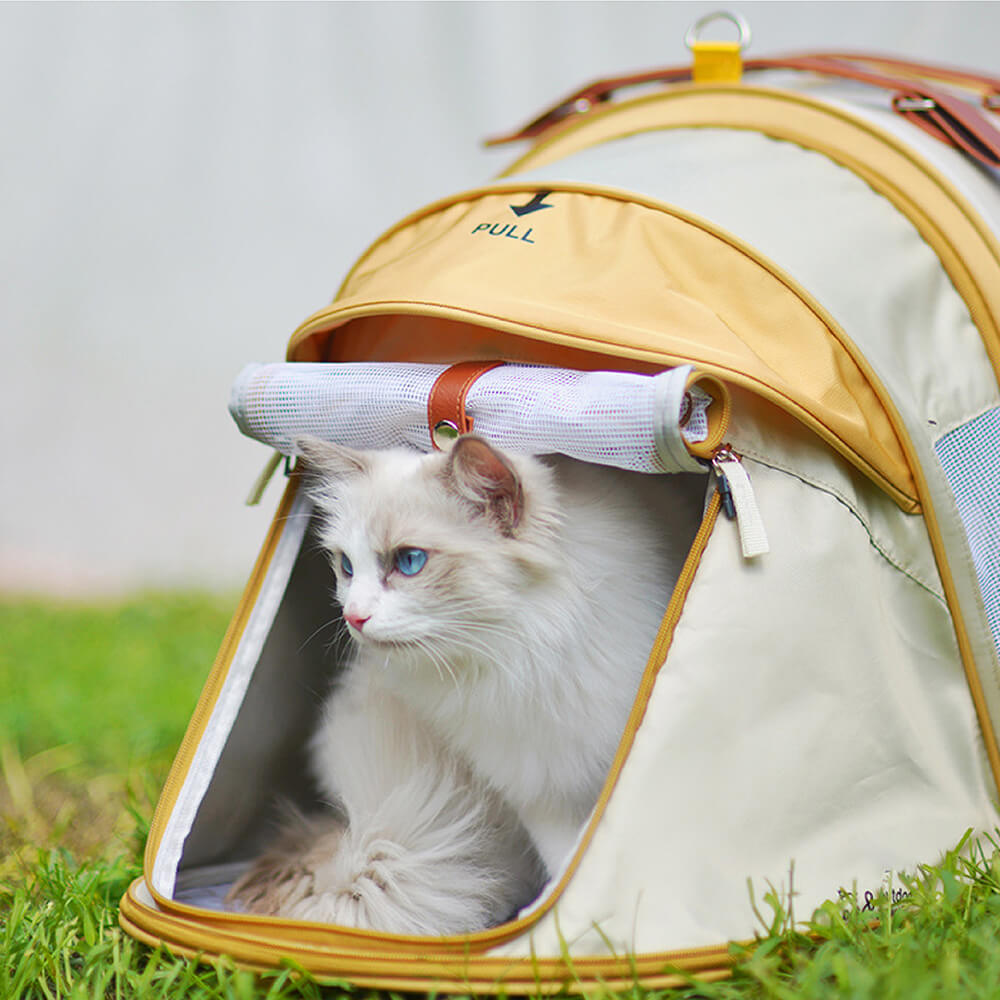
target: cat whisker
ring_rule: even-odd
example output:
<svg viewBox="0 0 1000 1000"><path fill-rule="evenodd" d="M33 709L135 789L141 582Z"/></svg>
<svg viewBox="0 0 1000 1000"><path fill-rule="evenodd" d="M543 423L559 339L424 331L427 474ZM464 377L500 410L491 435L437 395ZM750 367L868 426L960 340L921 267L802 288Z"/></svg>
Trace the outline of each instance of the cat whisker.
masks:
<svg viewBox="0 0 1000 1000"><path fill-rule="evenodd" d="M495 655L496 651L487 644L489 637L496 637L509 651L512 647L516 654L530 653L532 647L527 638L520 632L510 626L485 622L449 621L441 624L442 631L450 631L454 636L469 640L475 639L481 648L486 649Z"/></svg>
<svg viewBox="0 0 1000 1000"><path fill-rule="evenodd" d="M531 671L515 670L507 660L484 641L480 634L490 631L488 626L473 627L466 623L456 623L449 628L441 628L440 639L455 641L466 649L478 653L480 657L494 666L513 682L523 695L529 691L525 676ZM511 634L507 638L514 639L524 652L529 651L522 638Z"/></svg>
<svg viewBox="0 0 1000 1000"><path fill-rule="evenodd" d="M350 645L351 640L346 626L342 625L337 632L324 647L324 654L328 656L335 651L341 653L341 659L346 662L345 654Z"/></svg>
<svg viewBox="0 0 1000 1000"><path fill-rule="evenodd" d="M447 658L441 651L434 648L433 642L427 639L416 639L413 644L424 653L436 668L440 678L443 682L445 673L450 677L455 686L456 690L460 689L459 680Z"/></svg>
<svg viewBox="0 0 1000 1000"><path fill-rule="evenodd" d="M519 655L529 649L525 639L512 630L502 629L494 629L488 626L457 622L439 623L437 629L439 635L461 643L474 642L480 648L495 654L512 653Z"/></svg>
<svg viewBox="0 0 1000 1000"><path fill-rule="evenodd" d="M460 619L437 619L434 624L435 630L449 631L456 635L460 634L469 636L484 637L493 636L522 648L527 648L527 644L523 635L511 626L503 624L480 621L471 621Z"/></svg>
<svg viewBox="0 0 1000 1000"><path fill-rule="evenodd" d="M500 631L507 630L512 635L521 635L508 623L491 617L495 613L495 609L479 601L468 600L460 603L456 602L449 603L448 609L449 615L435 614L435 621L446 625L457 623L475 627Z"/></svg>
<svg viewBox="0 0 1000 1000"><path fill-rule="evenodd" d="M301 653L308 644L318 635L322 632L331 627L335 627L339 633L344 631L343 621L339 618L335 618L327 621L316 628L311 634L307 636L299 646L296 652ZM328 651L336 641L338 637L336 632L331 643L324 648Z"/></svg>

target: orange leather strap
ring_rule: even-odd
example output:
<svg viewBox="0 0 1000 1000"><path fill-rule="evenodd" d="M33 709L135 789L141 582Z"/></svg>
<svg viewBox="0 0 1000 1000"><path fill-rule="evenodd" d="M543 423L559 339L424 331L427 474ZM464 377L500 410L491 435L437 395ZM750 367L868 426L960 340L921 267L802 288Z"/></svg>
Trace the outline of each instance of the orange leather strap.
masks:
<svg viewBox="0 0 1000 1000"><path fill-rule="evenodd" d="M924 63L896 60L884 56L817 52L780 57L744 60L745 71L789 69L860 81L891 91L893 110L938 139L993 167L1000 166L1000 132L990 120L990 113L1000 112L1000 78ZM678 82L691 79L691 66L662 69L620 77L598 80L572 94L521 129L511 134L487 140L487 146L534 137L567 120L592 111L611 99L617 91L641 84ZM980 96L981 109L927 82L925 78L974 91Z"/></svg>
<svg viewBox="0 0 1000 1000"><path fill-rule="evenodd" d="M993 111L1000 110L1000 76L994 76L945 65L922 62L875 53L831 51L808 54L815 58L834 60L842 64L862 65L878 72L924 80L931 80L967 90L979 95L984 109Z"/></svg>
<svg viewBox="0 0 1000 1000"><path fill-rule="evenodd" d="M1000 167L1000 132L982 110L942 89L930 86L916 75L926 64L910 64L899 61L894 69L915 75L886 76L878 63L874 70L860 60L816 54L770 60L757 60L758 68L789 68L860 81L892 92L891 105L896 112L934 137L991 167ZM1000 87L1000 80L967 73L966 82L976 80L983 88L990 88L981 98L984 109L993 110L992 101ZM938 68L938 77L943 79L957 71Z"/></svg>
<svg viewBox="0 0 1000 1000"><path fill-rule="evenodd" d="M440 423L450 424L459 435L472 431L473 421L465 411L465 399L470 388L481 375L503 364L500 360L489 362L471 361L456 364L443 371L435 382L428 397L428 425L432 446L437 450L441 450L433 432Z"/></svg>

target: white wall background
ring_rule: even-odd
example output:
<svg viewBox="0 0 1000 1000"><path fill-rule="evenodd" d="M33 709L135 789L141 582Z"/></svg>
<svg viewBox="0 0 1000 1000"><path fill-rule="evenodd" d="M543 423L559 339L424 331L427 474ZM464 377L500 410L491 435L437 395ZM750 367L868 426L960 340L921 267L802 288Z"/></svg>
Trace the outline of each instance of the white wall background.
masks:
<svg viewBox="0 0 1000 1000"><path fill-rule="evenodd" d="M288 336L301 319L328 301L350 263L384 228L425 202L484 180L511 159L515 150L485 152L477 140L520 124L564 94L597 77L687 61L682 39L690 22L718 5L709 3L558 2L507 3L0 4L0 571L0 589L90 594L146 586L238 587L251 566L278 494L274 485L258 510L241 503L267 452L239 435L226 412L229 382L246 361L281 359ZM755 30L751 56L818 47L866 48L1000 72L1000 3L737 3Z"/></svg>

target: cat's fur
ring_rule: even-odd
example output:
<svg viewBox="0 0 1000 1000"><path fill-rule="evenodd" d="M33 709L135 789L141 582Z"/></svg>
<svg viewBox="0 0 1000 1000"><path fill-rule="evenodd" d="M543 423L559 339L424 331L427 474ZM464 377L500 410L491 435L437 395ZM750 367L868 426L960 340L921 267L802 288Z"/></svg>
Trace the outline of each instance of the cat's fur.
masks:
<svg viewBox="0 0 1000 1000"><path fill-rule="evenodd" d="M443 934L477 930L506 919L532 898L565 861L605 781L670 594L700 517L705 480L697 476L644 476L557 457L545 460L503 455L475 436L464 436L449 453L355 452L309 439L300 445L318 478L313 494L326 519L321 535L337 574L337 595L357 645L355 662L329 698L311 752L319 788L340 813L321 820L295 819L279 842L235 887L231 897L252 911L407 933ZM429 553L424 567L411 577L392 567L393 552L415 546ZM345 575L340 554L347 553L352 576Z"/></svg>

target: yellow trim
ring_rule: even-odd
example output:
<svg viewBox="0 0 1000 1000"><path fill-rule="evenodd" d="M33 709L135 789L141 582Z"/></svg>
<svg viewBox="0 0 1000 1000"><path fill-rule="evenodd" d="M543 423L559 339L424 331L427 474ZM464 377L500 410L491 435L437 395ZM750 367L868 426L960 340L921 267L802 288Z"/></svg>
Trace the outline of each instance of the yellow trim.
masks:
<svg viewBox="0 0 1000 1000"><path fill-rule="evenodd" d="M687 379L687 388L697 387L711 396L714 402L707 410L708 432L704 440L697 442L685 441L688 451L697 458L710 459L724 442L728 430L732 409L731 395L723 382L713 376L694 368Z"/></svg>
<svg viewBox="0 0 1000 1000"><path fill-rule="evenodd" d="M357 987L423 993L438 989L483 994L546 994L566 990L572 993L590 991L604 986L619 991L635 986L638 979L647 989L686 985L692 975L705 982L729 977L734 959L728 944L652 955L535 959L495 959L430 956L385 956L325 949L308 952L293 944L284 948L223 931L209 930L192 920L181 926L176 919L166 918L136 898L141 879L136 879L121 901L119 923L126 932L154 948L165 943L173 953L197 960L225 955L241 968L262 972L274 969L288 955L320 981L335 984L347 979Z"/></svg>
<svg viewBox="0 0 1000 1000"><path fill-rule="evenodd" d="M156 892L151 883L154 864L170 817L176 805L177 797L186 777L196 749L202 738L223 686L236 649L242 637L258 596L299 487L299 476L293 475L289 480L249 579L231 620L162 790L152 820L144 854L144 866L150 891L161 905L169 905L169 901Z"/></svg>
<svg viewBox="0 0 1000 1000"><path fill-rule="evenodd" d="M962 608L943 540L936 508L931 500L928 484L909 437L904 431L900 436L911 457L911 464L922 501L924 519L955 631L963 668L981 730L985 749L995 786L1000 793L1000 748L997 735L986 699L982 681L977 668L972 646L962 613ZM898 414L893 411L896 419L902 422Z"/></svg>

